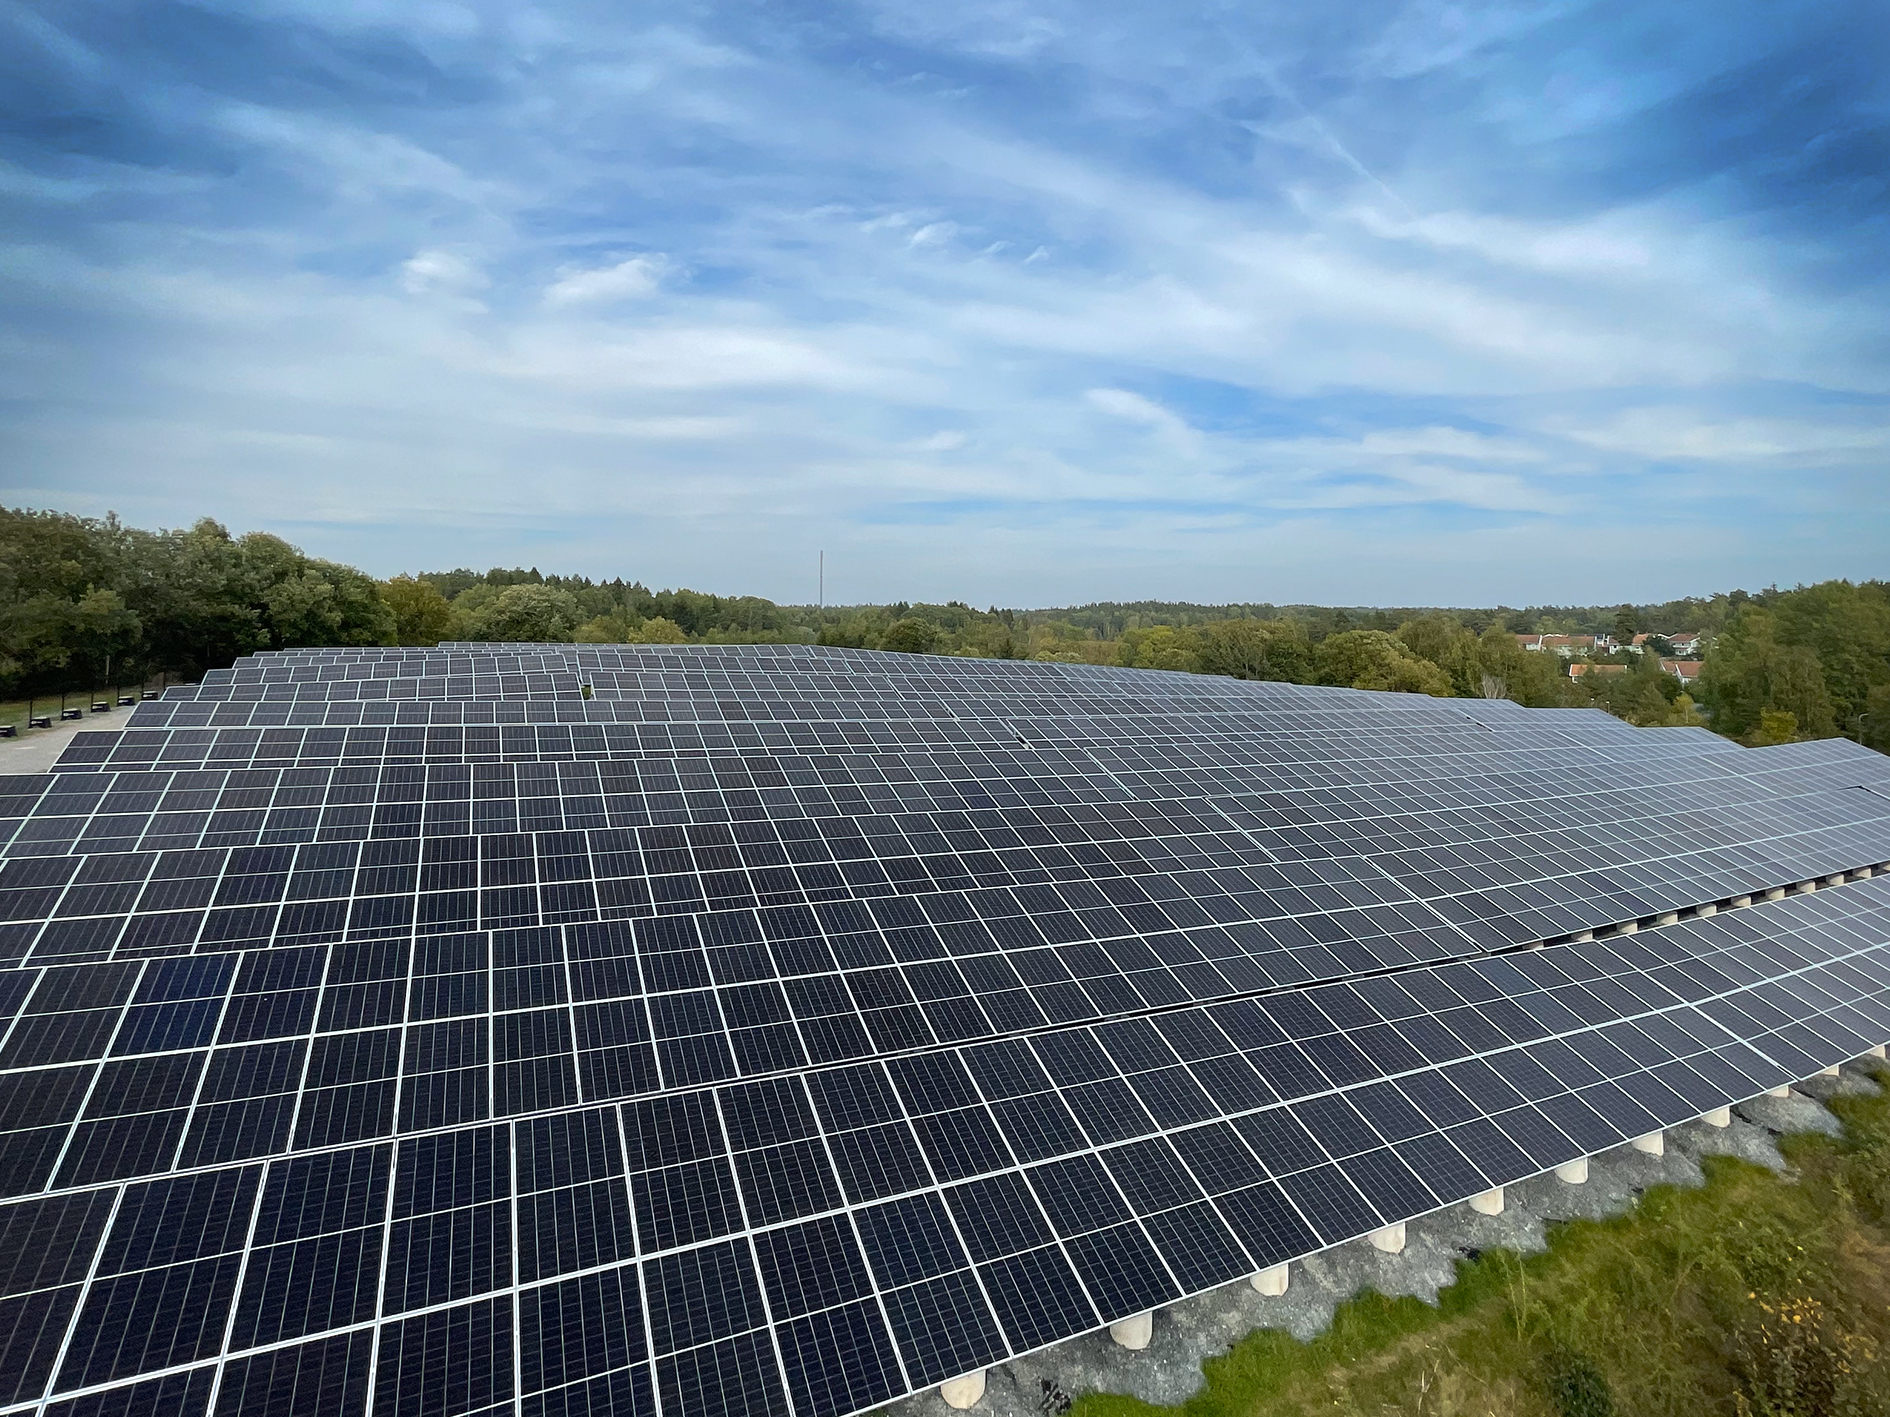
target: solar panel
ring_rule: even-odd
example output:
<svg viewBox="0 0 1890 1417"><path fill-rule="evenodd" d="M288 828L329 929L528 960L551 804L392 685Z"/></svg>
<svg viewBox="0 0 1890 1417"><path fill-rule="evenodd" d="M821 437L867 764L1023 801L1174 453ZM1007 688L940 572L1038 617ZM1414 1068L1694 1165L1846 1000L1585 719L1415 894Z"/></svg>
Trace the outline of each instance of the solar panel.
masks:
<svg viewBox="0 0 1890 1417"><path fill-rule="evenodd" d="M840 1417L1507 1184L1816 1072L1890 1039L1890 760L1842 741L1748 750L1696 730L1637 730L1601 714L1071 665L894 655L806 646L451 646L259 654L138 709L123 733L80 733L52 773L0 780L0 1412L730 1414Z"/></svg>

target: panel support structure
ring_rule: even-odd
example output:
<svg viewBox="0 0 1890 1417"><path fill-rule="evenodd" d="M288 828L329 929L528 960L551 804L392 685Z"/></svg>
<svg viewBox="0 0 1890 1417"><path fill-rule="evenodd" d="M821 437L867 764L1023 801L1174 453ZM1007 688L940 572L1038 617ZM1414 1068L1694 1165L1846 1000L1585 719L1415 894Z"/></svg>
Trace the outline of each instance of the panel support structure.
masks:
<svg viewBox="0 0 1890 1417"><path fill-rule="evenodd" d="M1250 1281L1251 1286L1257 1293L1272 1297L1284 1295L1289 1287L1289 1265L1279 1264L1258 1272L1251 1276Z"/></svg>
<svg viewBox="0 0 1890 1417"><path fill-rule="evenodd" d="M1110 1337L1123 1348L1139 1351L1147 1348L1152 1338L1152 1311L1119 1320L1109 1326Z"/></svg>
<svg viewBox="0 0 1890 1417"><path fill-rule="evenodd" d="M1473 1211L1485 1215L1494 1216L1502 1213L1505 1207L1505 1197L1504 1188L1499 1186L1470 1198L1467 1203Z"/></svg>
<svg viewBox="0 0 1890 1417"><path fill-rule="evenodd" d="M975 1405L984 1395L986 1388L986 1373L981 1371L953 1379L941 1385L939 1391L947 1406L957 1410L966 1410Z"/></svg>

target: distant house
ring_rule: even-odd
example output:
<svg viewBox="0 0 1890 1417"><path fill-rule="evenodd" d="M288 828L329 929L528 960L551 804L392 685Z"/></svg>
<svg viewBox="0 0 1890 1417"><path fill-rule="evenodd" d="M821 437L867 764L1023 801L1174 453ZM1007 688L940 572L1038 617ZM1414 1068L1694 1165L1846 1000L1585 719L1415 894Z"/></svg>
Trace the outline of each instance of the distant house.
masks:
<svg viewBox="0 0 1890 1417"><path fill-rule="evenodd" d="M1571 677L1581 677L1587 675L1615 675L1628 673L1631 666L1607 664L1573 663L1568 666L1568 672Z"/></svg>
<svg viewBox="0 0 1890 1417"><path fill-rule="evenodd" d="M1535 652L1553 652L1565 658L1588 654L1609 652L1614 646L1612 639L1605 635L1516 634L1515 638L1522 649Z"/></svg>
<svg viewBox="0 0 1890 1417"><path fill-rule="evenodd" d="M1625 648L1634 653L1643 653L1648 640L1665 639L1673 648L1676 655L1692 657L1697 654L1702 640L1702 632L1682 632L1667 634L1656 632L1637 633Z"/></svg>
<svg viewBox="0 0 1890 1417"><path fill-rule="evenodd" d="M1689 687L1698 679L1703 666L1702 661L1662 658L1659 662L1661 670L1678 678L1684 687Z"/></svg>

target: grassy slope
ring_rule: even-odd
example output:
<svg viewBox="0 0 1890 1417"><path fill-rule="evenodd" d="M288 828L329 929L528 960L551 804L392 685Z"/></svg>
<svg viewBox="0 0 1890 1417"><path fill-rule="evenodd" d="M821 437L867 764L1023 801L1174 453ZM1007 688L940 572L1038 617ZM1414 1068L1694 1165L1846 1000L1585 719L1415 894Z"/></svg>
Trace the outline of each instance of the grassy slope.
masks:
<svg viewBox="0 0 1890 1417"><path fill-rule="evenodd" d="M1525 1259L1496 1251L1460 1263L1458 1281L1435 1307L1367 1294L1341 1307L1330 1332L1305 1345L1278 1331L1261 1331L1207 1365L1208 1385L1180 1409L1157 1409L1130 1397L1091 1395L1079 1400L1071 1417L1272 1417L1277 1414L1569 1417L1683 1417L1712 1412L1754 1417L1883 1417L1890 1412L1890 1094L1835 1102L1848 1127L1844 1143L1809 1136L1786 1138L1783 1149L1799 1174L1790 1179L1730 1158L1708 1159L1706 1188L1651 1190L1634 1212L1607 1222L1577 1222L1553 1229L1548 1252Z"/></svg>

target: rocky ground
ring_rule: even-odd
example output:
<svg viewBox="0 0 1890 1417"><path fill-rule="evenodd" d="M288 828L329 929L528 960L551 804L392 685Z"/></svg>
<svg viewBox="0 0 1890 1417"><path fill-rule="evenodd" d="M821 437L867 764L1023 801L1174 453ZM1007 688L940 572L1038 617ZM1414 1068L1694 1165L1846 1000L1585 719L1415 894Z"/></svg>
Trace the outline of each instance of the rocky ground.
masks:
<svg viewBox="0 0 1890 1417"><path fill-rule="evenodd" d="M1259 1296L1244 1279L1159 1310L1154 1314L1152 1342L1142 1352L1121 1348L1104 1332L1091 1333L989 1370L985 1395L972 1410L1001 1417L1039 1417L1061 1410L1063 1400L1091 1390L1130 1394L1157 1405L1178 1404L1203 1386L1202 1360L1225 1352L1254 1329L1279 1328L1307 1340L1326 1329L1338 1305L1364 1289L1436 1302L1438 1291L1455 1279L1455 1259L1481 1250L1504 1248L1527 1254L1544 1249L1548 1224L1573 1218L1603 1218L1627 1211L1653 1185L1702 1186L1701 1157L1731 1154L1783 1173L1789 1170L1775 1143L1777 1135L1804 1130L1838 1134L1842 1123L1822 1102L1841 1093L1875 1093L1879 1086L1863 1070L1847 1067L1836 1077L1817 1077L1797 1085L1786 1098L1761 1097L1734 1109L1732 1125L1719 1129L1697 1121L1667 1132L1665 1155L1657 1157L1623 1146L1592 1158L1588 1181L1575 1186L1546 1175L1507 1188L1503 1213L1486 1217L1462 1203L1409 1222L1404 1253L1386 1255L1360 1239L1292 1264L1288 1293L1278 1297ZM934 1388L887 1407L887 1417L946 1417L950 1409Z"/></svg>

